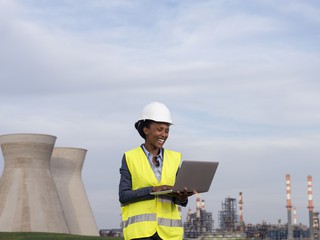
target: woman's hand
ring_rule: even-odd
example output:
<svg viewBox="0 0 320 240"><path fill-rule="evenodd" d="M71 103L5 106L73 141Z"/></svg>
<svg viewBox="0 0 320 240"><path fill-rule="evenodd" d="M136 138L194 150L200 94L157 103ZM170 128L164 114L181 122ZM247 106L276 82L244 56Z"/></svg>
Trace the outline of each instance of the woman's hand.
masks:
<svg viewBox="0 0 320 240"><path fill-rule="evenodd" d="M161 191L170 190L172 189L172 186L164 185L160 186L158 186L152 187L152 192L157 192Z"/></svg>
<svg viewBox="0 0 320 240"><path fill-rule="evenodd" d="M181 191L171 193L171 195L179 199L179 201L183 202L187 200L187 198L197 193L196 191L191 192L187 190L189 189L185 188L184 191L181 192Z"/></svg>

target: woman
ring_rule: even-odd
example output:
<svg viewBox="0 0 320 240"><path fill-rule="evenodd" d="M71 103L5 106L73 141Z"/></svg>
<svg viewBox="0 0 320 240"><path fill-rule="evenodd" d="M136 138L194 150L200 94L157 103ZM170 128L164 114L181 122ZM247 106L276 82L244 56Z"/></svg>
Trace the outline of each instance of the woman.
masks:
<svg viewBox="0 0 320 240"><path fill-rule="evenodd" d="M188 202L188 196L194 195L187 192L187 189L183 192L174 193L165 195L152 195L151 192L171 189L174 184L177 172L181 162L181 153L165 149L163 147L169 135L169 129L172 123L170 111L164 104L157 102L153 102L145 106L138 121L135 123L135 127L145 142L140 146L124 153L120 170L119 199L121 204L122 216L122 226L125 239L166 239L179 240L183 238L183 231L181 218L177 205L186 206Z"/></svg>

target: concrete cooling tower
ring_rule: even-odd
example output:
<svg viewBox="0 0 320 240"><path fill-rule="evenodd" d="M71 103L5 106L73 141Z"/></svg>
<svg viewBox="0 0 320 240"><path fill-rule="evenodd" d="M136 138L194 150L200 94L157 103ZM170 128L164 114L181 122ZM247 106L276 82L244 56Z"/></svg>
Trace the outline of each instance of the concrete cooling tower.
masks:
<svg viewBox="0 0 320 240"><path fill-rule="evenodd" d="M51 159L51 170L64 211L71 234L94 236L99 236L99 233L96 224L89 202L82 180L81 175L83 165L87 150L79 148L68 148L61 147L57 148L54 148Z"/></svg>
<svg viewBox="0 0 320 240"><path fill-rule="evenodd" d="M66 221L53 178L50 171L50 161L53 148L56 140L55 136L39 134L10 134L0 136L0 143L4 160L4 166L3 173L0 180L0 231L11 232L44 232L69 233L69 229Z"/></svg>

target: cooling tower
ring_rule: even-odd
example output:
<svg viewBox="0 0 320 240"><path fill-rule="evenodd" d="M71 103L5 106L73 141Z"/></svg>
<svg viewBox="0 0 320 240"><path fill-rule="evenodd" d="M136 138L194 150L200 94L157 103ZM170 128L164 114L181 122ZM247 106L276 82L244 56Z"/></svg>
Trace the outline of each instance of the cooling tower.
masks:
<svg viewBox="0 0 320 240"><path fill-rule="evenodd" d="M54 148L51 160L51 172L55 181L56 185L62 204L69 227L70 233L80 235L99 236L99 234L91 208L89 202L81 177L81 173L87 150L79 148L66 148L60 147L58 148Z"/></svg>
<svg viewBox="0 0 320 240"><path fill-rule="evenodd" d="M55 185L54 181L50 172L50 160L56 137L54 136L38 134L11 134L0 136L0 143L4 160L4 166L3 173L0 180L0 231L13 232L44 232L69 233L68 227Z"/></svg>

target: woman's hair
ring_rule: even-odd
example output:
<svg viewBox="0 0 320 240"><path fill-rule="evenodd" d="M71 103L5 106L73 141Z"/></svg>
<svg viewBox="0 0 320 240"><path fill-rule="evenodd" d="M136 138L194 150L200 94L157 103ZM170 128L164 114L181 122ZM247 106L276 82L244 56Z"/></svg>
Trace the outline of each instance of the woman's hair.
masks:
<svg viewBox="0 0 320 240"><path fill-rule="evenodd" d="M139 120L139 121L135 123L135 127L142 138L145 139L146 136L145 135L143 129L145 127L149 128L150 124L155 121L151 120Z"/></svg>

